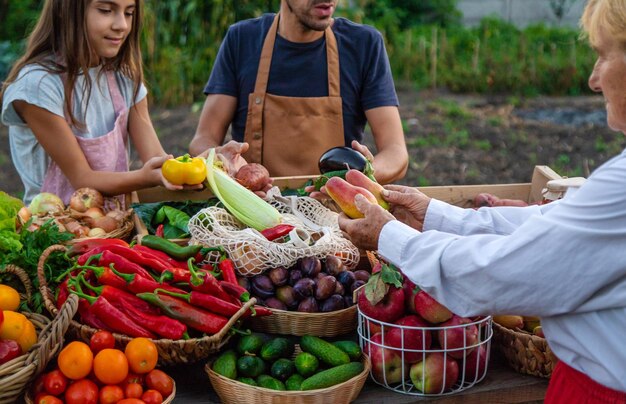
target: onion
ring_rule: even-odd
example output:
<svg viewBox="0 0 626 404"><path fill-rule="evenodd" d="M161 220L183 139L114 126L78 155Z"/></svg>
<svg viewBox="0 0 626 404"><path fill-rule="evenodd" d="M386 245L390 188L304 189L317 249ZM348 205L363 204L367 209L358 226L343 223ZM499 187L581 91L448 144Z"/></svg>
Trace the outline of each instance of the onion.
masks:
<svg viewBox="0 0 626 404"><path fill-rule="evenodd" d="M90 207L92 208L88 208L84 213L86 215L92 218L96 219L104 216L105 215L103 211L100 207Z"/></svg>
<svg viewBox="0 0 626 404"><path fill-rule="evenodd" d="M100 237L106 235L107 233L104 229L97 227L90 229L87 235L89 236L87 237Z"/></svg>
<svg viewBox="0 0 626 404"><path fill-rule="evenodd" d="M102 209L104 204L104 199L101 193L93 188L84 187L76 190L71 196L69 205L71 209L73 209L79 212L86 212L89 208L96 207Z"/></svg>
<svg viewBox="0 0 626 404"><path fill-rule="evenodd" d="M18 216L20 219L22 223L26 223L31 217L31 213L28 207L22 206L18 212Z"/></svg>
<svg viewBox="0 0 626 404"><path fill-rule="evenodd" d="M99 228L103 229L106 233L109 233L119 228L119 224L116 220L111 217L107 216L102 216L104 217L97 218L94 220L92 228Z"/></svg>
<svg viewBox="0 0 626 404"><path fill-rule="evenodd" d="M63 202L57 195L47 192L43 192L36 195L31 202L29 206L29 209L32 215L37 215L49 213L57 213L62 211L66 208Z"/></svg>
<svg viewBox="0 0 626 404"><path fill-rule="evenodd" d="M235 178L240 184L252 191L263 191L270 182L270 175L266 168L260 164L256 163L250 163L241 167L236 173Z"/></svg>

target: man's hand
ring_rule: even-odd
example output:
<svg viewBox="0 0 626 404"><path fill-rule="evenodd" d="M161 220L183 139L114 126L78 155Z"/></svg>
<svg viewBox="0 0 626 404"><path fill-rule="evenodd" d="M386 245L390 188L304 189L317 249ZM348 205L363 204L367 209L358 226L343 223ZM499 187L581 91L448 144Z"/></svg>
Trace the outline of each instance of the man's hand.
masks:
<svg viewBox="0 0 626 404"><path fill-rule="evenodd" d="M377 250L380 233L384 225L390 221L394 220L394 216L378 205L370 203L361 195L357 195L354 200L356 208L366 217L358 219L351 219L343 213L338 216L339 227L357 247L368 250Z"/></svg>
<svg viewBox="0 0 626 404"><path fill-rule="evenodd" d="M382 194L384 199L390 203L390 211L396 219L417 230L422 231L424 218L431 199L415 188L398 185L386 185Z"/></svg>
<svg viewBox="0 0 626 404"><path fill-rule="evenodd" d="M247 164L247 161L241 156L249 149L249 144L245 142L241 143L232 140L223 145L215 148L216 157L222 162L227 173L232 177L234 177L238 170L243 166ZM208 149L199 155L199 157L207 158L210 150Z"/></svg>

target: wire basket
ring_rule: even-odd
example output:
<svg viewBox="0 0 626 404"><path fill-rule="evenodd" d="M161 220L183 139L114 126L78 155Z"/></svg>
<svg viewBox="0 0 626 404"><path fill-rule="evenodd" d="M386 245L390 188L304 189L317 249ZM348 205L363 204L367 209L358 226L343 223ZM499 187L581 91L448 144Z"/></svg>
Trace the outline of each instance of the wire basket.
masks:
<svg viewBox="0 0 626 404"><path fill-rule="evenodd" d="M56 317L52 320L42 315L34 313L23 313L33 324L37 332L38 342L26 353L12 360L0 365L0 404L6 404L18 402L18 398L33 379L43 371L47 364L61 349L65 333L78 307L78 299L74 296L64 303ZM8 265L0 272L13 273L23 282L25 289L24 298L29 302L32 292L32 285L28 276L23 269L13 265Z"/></svg>
<svg viewBox="0 0 626 404"><path fill-rule="evenodd" d="M491 316L474 318L460 325L416 327L382 322L367 316L357 308L358 318L358 335L363 352L370 357L372 365L370 375L377 384L396 392L411 395L431 397L455 394L473 386L485 378L489 360L491 339L493 334Z"/></svg>
<svg viewBox="0 0 626 404"><path fill-rule="evenodd" d="M234 314L220 331L213 335L196 338L174 340L170 339L153 339L159 354L159 364L162 366L195 362L206 358L213 353L217 352L228 342L232 335L231 329L256 302L256 298L251 298ZM49 247L42 253L38 265L38 276L40 284L40 290L46 307L51 314L55 315L57 311L54 294L48 286L44 273L44 264L50 254L55 251L66 251L68 247L61 245L54 245ZM72 320L69 326L68 333L74 338L89 343L90 337L99 330ZM133 338L123 334L113 333L117 346L123 349Z"/></svg>

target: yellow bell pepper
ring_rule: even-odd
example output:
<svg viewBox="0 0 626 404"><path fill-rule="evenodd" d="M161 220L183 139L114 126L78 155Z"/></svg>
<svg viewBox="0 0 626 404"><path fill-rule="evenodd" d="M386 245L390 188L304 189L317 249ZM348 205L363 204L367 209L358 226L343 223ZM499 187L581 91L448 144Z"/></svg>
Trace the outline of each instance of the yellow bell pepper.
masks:
<svg viewBox="0 0 626 404"><path fill-rule="evenodd" d="M165 179L171 183L177 185L194 185L202 183L206 178L206 167L204 159L198 157L192 158L188 153L183 156L166 160L162 166L162 173Z"/></svg>

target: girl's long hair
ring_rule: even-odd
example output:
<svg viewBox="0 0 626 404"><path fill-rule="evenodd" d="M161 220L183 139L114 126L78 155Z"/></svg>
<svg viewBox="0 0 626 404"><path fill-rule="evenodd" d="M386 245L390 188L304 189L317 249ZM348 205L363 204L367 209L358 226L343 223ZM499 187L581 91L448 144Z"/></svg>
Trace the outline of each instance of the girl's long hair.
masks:
<svg viewBox="0 0 626 404"><path fill-rule="evenodd" d="M49 72L63 75L65 101L64 108L71 124L80 127L84 125L72 112L72 100L73 92L78 76L82 74L86 80L83 89L83 100L91 93L92 83L89 75L91 48L88 39L86 17L87 9L93 0L46 0L36 25L29 37L24 55L17 60L11 69L0 93L0 103L8 85L15 81L23 67L30 64L37 64ZM102 60L103 70L119 71L133 81L134 85L133 99L137 97L143 78L143 71L140 44L140 32L142 20L142 0L135 0L136 2L131 30L119 52L114 58Z"/></svg>

